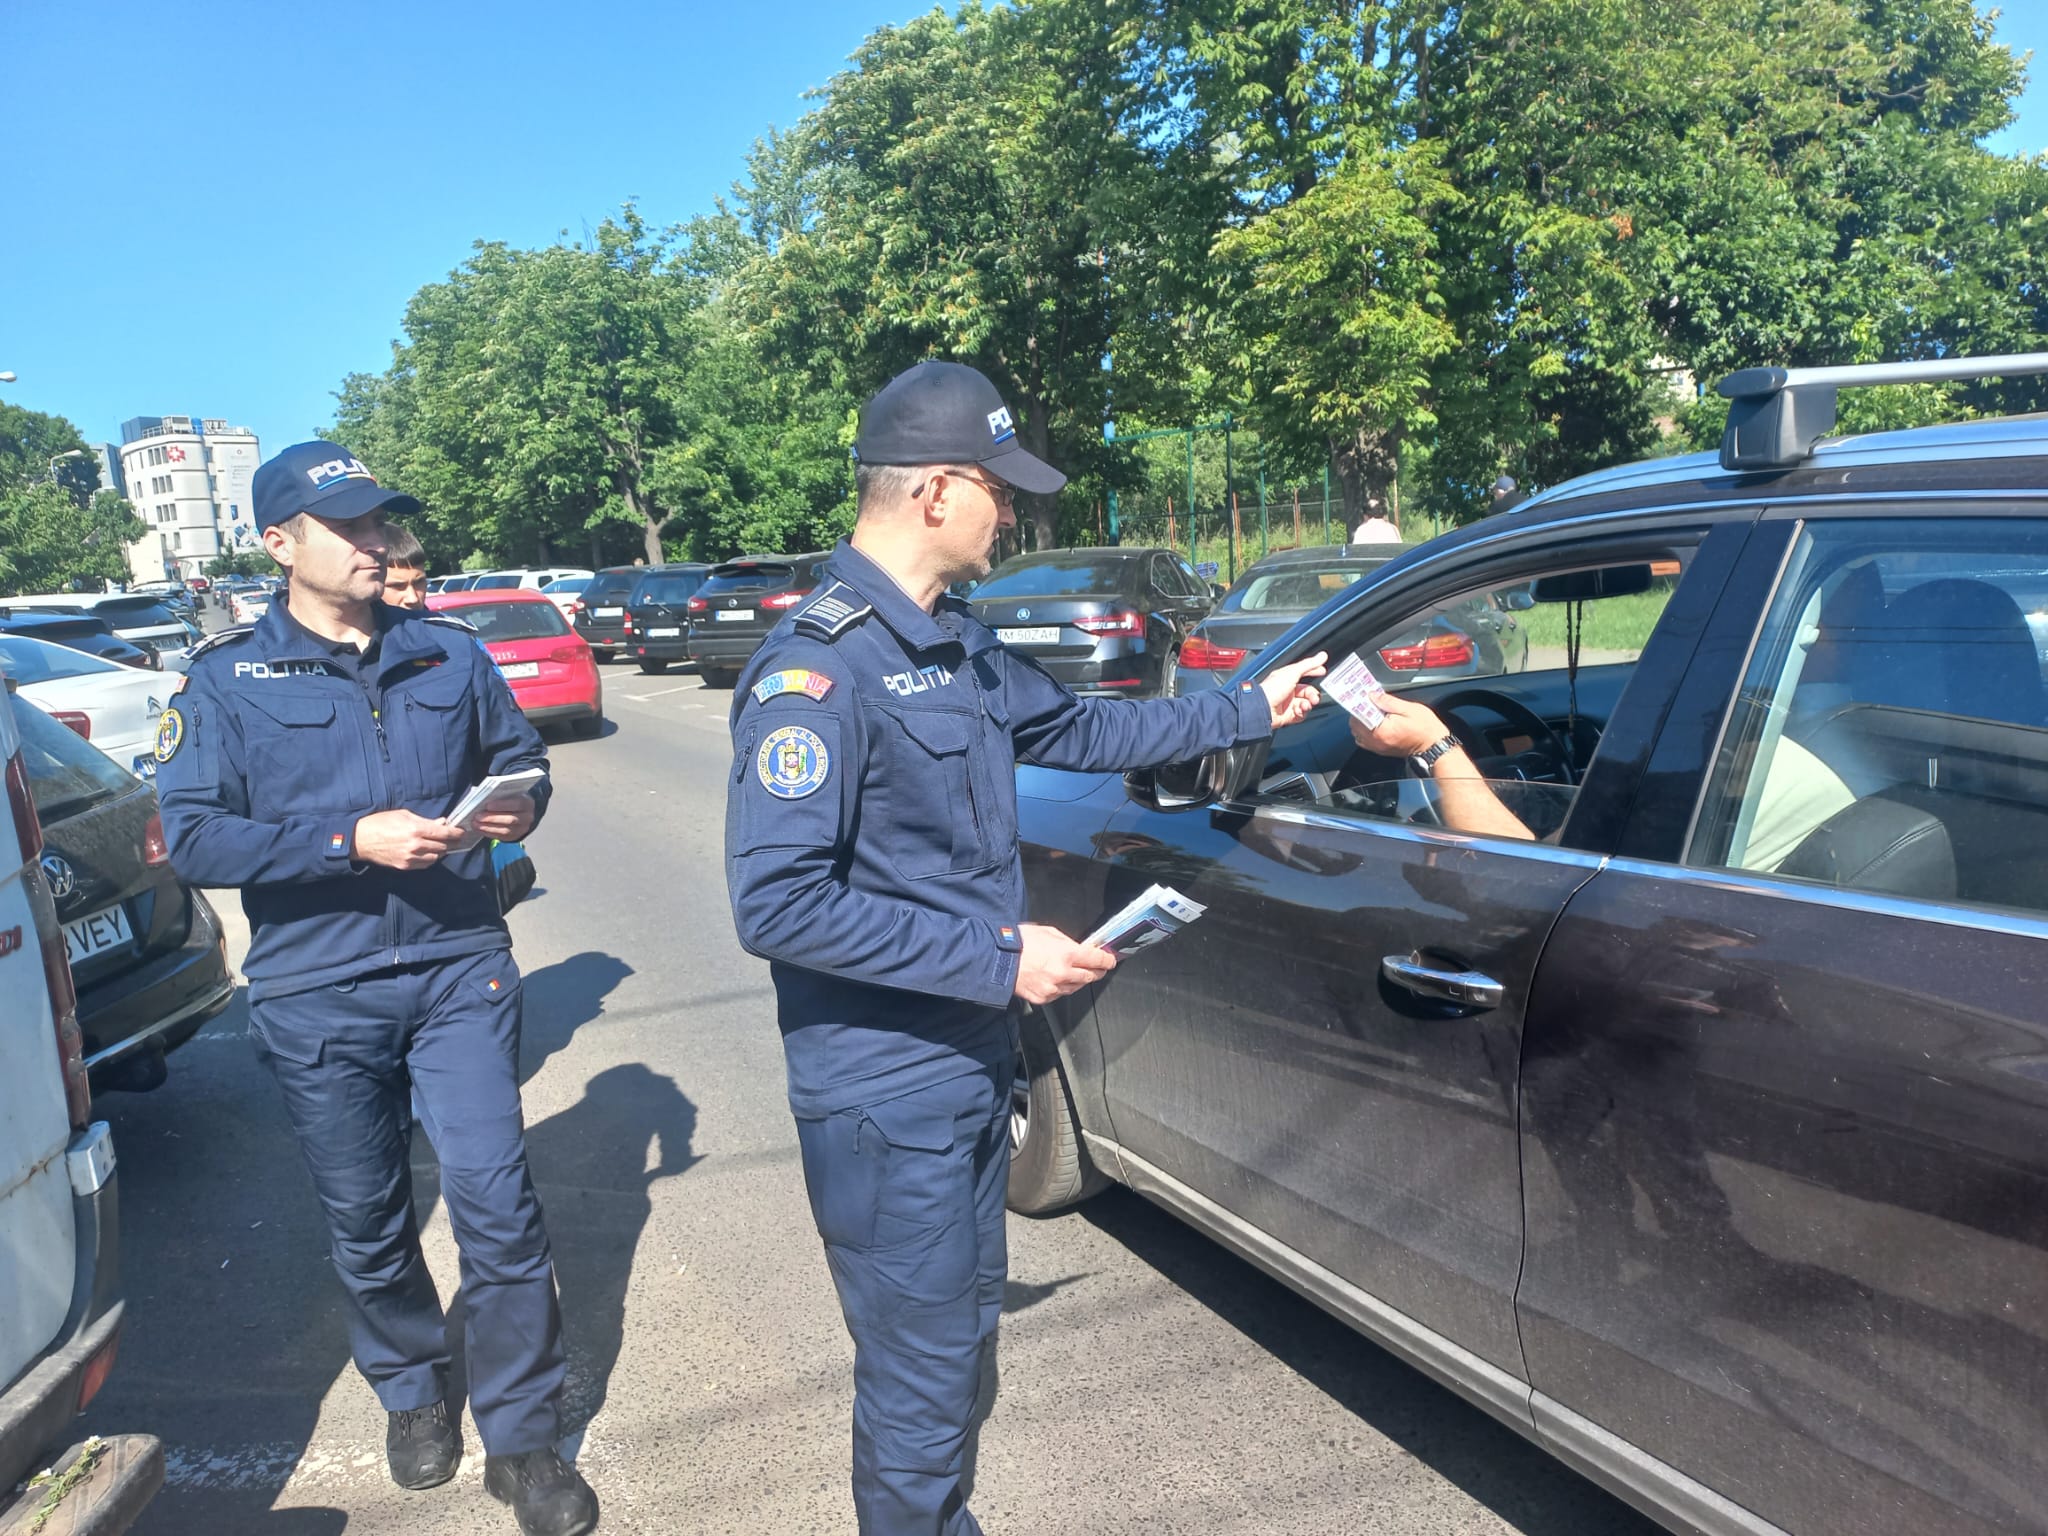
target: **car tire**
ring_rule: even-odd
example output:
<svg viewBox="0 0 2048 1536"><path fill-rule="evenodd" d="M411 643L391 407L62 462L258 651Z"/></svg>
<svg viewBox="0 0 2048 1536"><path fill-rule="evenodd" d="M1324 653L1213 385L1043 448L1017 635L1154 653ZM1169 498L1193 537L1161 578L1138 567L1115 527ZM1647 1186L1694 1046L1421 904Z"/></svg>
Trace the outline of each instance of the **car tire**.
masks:
<svg viewBox="0 0 2048 1536"><path fill-rule="evenodd" d="M1162 665L1158 696L1162 698L1172 698L1178 696L1177 683L1177 670L1182 647L1176 644L1166 656Z"/></svg>
<svg viewBox="0 0 2048 1536"><path fill-rule="evenodd" d="M700 674L704 687L711 689L728 690L736 687L738 672L734 669L700 667Z"/></svg>
<svg viewBox="0 0 2048 1536"><path fill-rule="evenodd" d="M637 663L642 674L657 675L666 673L670 665L669 660L643 659Z"/></svg>
<svg viewBox="0 0 2048 1536"><path fill-rule="evenodd" d="M582 739L593 739L601 736L605 723L605 717L601 711L592 715L576 719L572 724L572 735Z"/></svg>
<svg viewBox="0 0 2048 1536"><path fill-rule="evenodd" d="M1063 1210L1101 1191L1110 1181L1091 1164L1082 1143L1072 1102L1048 1020L1034 1009L1023 1016L1015 1059L1010 1128L1011 1156L1006 1199L1008 1209L1022 1215L1047 1215Z"/></svg>

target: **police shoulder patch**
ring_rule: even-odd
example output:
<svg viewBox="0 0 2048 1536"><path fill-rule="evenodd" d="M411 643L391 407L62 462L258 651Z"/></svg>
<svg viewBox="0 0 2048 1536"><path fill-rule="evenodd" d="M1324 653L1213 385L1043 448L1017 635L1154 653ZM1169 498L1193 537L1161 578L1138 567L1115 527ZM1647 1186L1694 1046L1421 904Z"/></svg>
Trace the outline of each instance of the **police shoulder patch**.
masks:
<svg viewBox="0 0 2048 1536"><path fill-rule="evenodd" d="M764 740L757 755L756 771L761 784L774 796L787 800L803 798L813 793L827 781L831 767L830 752L821 737L811 730L795 726L784 726L771 731Z"/></svg>
<svg viewBox="0 0 2048 1536"><path fill-rule="evenodd" d="M752 689L755 700L761 704L783 693L799 693L816 701L823 701L837 685L833 679L818 672L798 668L782 670L762 678Z"/></svg>
<svg viewBox="0 0 2048 1536"><path fill-rule="evenodd" d="M795 627L834 640L873 611L873 605L865 601L860 594L843 582L834 581L801 609L795 621Z"/></svg>
<svg viewBox="0 0 2048 1536"><path fill-rule="evenodd" d="M168 763L175 755L185 738L185 722L178 710L174 707L165 709L160 717L155 735L154 756L158 764Z"/></svg>

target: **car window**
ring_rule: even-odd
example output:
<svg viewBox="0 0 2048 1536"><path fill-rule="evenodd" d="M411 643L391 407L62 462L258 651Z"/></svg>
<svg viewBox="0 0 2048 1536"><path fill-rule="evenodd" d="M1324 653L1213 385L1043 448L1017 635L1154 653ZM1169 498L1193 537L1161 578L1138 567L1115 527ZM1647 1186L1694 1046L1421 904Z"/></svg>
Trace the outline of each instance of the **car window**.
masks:
<svg viewBox="0 0 2048 1536"><path fill-rule="evenodd" d="M0 669L20 683L29 684L89 674L120 672L129 670L85 653L56 645L0 634Z"/></svg>
<svg viewBox="0 0 2048 1536"><path fill-rule="evenodd" d="M1209 584L1199 576L1187 559L1176 554L1173 559L1187 589L1193 595L1207 597L1210 592Z"/></svg>
<svg viewBox="0 0 2048 1536"><path fill-rule="evenodd" d="M642 576L639 571L615 573L598 573L583 590L587 604L620 602Z"/></svg>
<svg viewBox="0 0 2048 1536"><path fill-rule="evenodd" d="M138 782L132 775L69 728L35 707L25 707L18 700L14 713L22 738L23 757L39 817L45 825L135 789Z"/></svg>
<svg viewBox="0 0 2048 1536"><path fill-rule="evenodd" d="M977 587L973 595L977 601L998 598L1071 595L1078 596L1120 595L1129 584L1131 560L1119 558L1105 560L1098 556L1054 557L999 569Z"/></svg>
<svg viewBox="0 0 2048 1536"><path fill-rule="evenodd" d="M1893 895L2048 912L2048 520L1927 518L1818 522L1802 531L1771 604L1706 789L1687 862Z"/></svg>
<svg viewBox="0 0 2048 1536"><path fill-rule="evenodd" d="M1405 761L1359 747L1344 709L1329 697L1304 720L1275 734L1253 803L1310 802L1328 813L1466 831L1516 830L1502 835L1554 837L1564 825L1579 783L1597 754L1602 729L1691 560L1683 547L1622 556L1604 552L1596 562L1553 555L1549 567L1508 566L1494 578L1403 609L1389 595L1363 600L1351 625L1316 643L1329 649L1332 669L1355 654L1385 689L1433 709L1444 702L1442 724L1465 747L1488 790L1486 825L1469 824L1473 800L1413 773ZM1505 809L1509 822L1492 821L1494 809ZM1475 689L1482 698L1448 702Z"/></svg>
<svg viewBox="0 0 2048 1536"><path fill-rule="evenodd" d="M551 584L549 590L551 597L566 594L580 594L587 591L592 578L578 577L563 577Z"/></svg>
<svg viewBox="0 0 2048 1536"><path fill-rule="evenodd" d="M682 605L705 584L705 574L701 572L675 572L650 575L644 578L632 594L632 605L659 603L669 605Z"/></svg>
<svg viewBox="0 0 2048 1536"><path fill-rule="evenodd" d="M520 585L521 577L518 573L480 575L471 586L475 590L495 590L516 588Z"/></svg>
<svg viewBox="0 0 2048 1536"><path fill-rule="evenodd" d="M473 625L485 642L502 642L568 634L572 632L562 611L552 602L514 602L498 601L469 605L453 610L454 614Z"/></svg>
<svg viewBox="0 0 2048 1536"><path fill-rule="evenodd" d="M797 573L794 566L781 563L762 563L724 569L709 574L702 583L701 590L704 595L766 590L784 587L794 582Z"/></svg>
<svg viewBox="0 0 2048 1536"><path fill-rule="evenodd" d="M1219 612L1308 612L1375 569L1376 563L1350 563L1325 567L1288 565L1261 571L1254 569L1238 581L1219 603Z"/></svg>
<svg viewBox="0 0 2048 1536"><path fill-rule="evenodd" d="M95 613L117 629L128 629L180 625L181 621L160 603L146 600L106 602L96 605Z"/></svg>

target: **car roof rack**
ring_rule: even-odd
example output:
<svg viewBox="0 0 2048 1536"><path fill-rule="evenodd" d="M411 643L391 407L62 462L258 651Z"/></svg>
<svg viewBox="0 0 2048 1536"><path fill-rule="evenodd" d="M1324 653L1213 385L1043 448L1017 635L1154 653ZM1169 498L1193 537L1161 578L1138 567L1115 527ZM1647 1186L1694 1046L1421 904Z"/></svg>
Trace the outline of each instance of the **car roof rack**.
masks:
<svg viewBox="0 0 2048 1536"><path fill-rule="evenodd" d="M1978 378L2048 373L2048 352L1805 368L1756 367L1735 372L1717 384L1717 393L1732 401L1719 455L1722 468L1733 471L1783 470L1805 461L1816 442L1835 428L1838 389L1845 387L1958 381Z"/></svg>

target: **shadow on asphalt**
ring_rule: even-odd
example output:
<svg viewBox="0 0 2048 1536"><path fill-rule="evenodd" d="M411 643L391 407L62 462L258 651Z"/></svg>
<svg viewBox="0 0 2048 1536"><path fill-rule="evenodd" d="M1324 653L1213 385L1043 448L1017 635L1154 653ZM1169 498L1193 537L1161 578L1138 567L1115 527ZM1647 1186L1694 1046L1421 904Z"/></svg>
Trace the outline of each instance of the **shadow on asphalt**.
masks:
<svg viewBox="0 0 2048 1536"><path fill-rule="evenodd" d="M1661 1528L1519 1435L1168 1213L1128 1190L1112 1189L1081 1207L1078 1213L1209 1310L1368 1425L1483 1504L1526 1536L1661 1536Z"/></svg>
<svg viewBox="0 0 2048 1536"><path fill-rule="evenodd" d="M94 1433L152 1432L167 1445L168 1482L134 1527L137 1536L249 1531L268 1536L332 1536L348 1527L349 1490L382 1480L381 1413L375 1443L311 1446L327 1394L359 1395L375 1411L350 1357L341 1289L328 1260L328 1237L274 1083L254 1058L245 994L170 1059L171 1081L156 1093L104 1095L94 1112L112 1124L117 1152L126 1314L120 1361L82 1426ZM622 1345L626 1294L654 1183L692 1167L697 1109L672 1079L635 1062L596 1073L573 1104L528 1127L527 1143L556 1261L569 1357L564 1433L573 1440L602 1407ZM526 976L522 1083L604 1011L605 999L632 970L613 956L586 952ZM424 1131L415 1131L411 1153L416 1222L426 1224L439 1198L438 1167ZM463 1389L460 1291L446 1297L454 1392ZM293 1498L320 1502L282 1510L271 1507L295 1475Z"/></svg>

